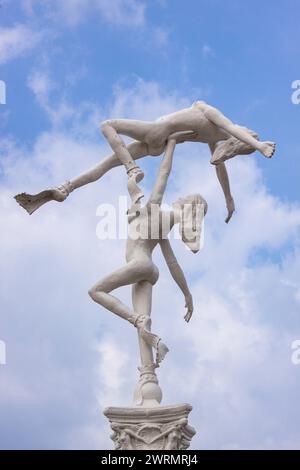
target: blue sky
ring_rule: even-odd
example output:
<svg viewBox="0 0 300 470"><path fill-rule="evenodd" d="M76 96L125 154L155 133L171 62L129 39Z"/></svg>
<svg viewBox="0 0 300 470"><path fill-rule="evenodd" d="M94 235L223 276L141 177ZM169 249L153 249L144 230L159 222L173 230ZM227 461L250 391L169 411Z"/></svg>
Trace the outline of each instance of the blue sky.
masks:
<svg viewBox="0 0 300 470"><path fill-rule="evenodd" d="M24 15L24 4L18 1L4 2L1 11L1 27L7 27L20 23L30 24L34 31L45 36L33 53L6 64L1 70L2 78L8 82L8 109L14 111L4 130L27 141L49 124L35 102L27 86L27 77L32 67L44 63L57 84L57 92L70 97L75 106L83 100L92 100L102 106L108 103L115 83L126 80L129 84L137 74L147 80L158 81L165 90L174 89L194 99L202 96L221 108L234 120L259 129L262 134L278 140L278 157L270 169L267 161L261 161L270 188L280 191L280 195L289 198L297 197L297 175L299 171L297 129L299 109L290 102L291 82L297 78L299 54L298 41L298 30L299 2L291 0L287 2L233 1L189 1L185 12L183 3L175 0L171 3L155 1L146 2L141 19L137 19L137 25L120 24L106 20L97 10L94 2L86 2L90 7L81 7L82 2L75 2L71 12L77 8L78 14L63 11L59 18L50 16L58 7L52 2L26 2L34 5L35 17ZM31 109L31 119L24 122L24 109ZM69 79L75 75L74 83L70 88ZM285 163L289 153L289 164Z"/></svg>
<svg viewBox="0 0 300 470"><path fill-rule="evenodd" d="M160 373L167 401L190 401L194 406L194 425L201 429L194 448L300 448L299 417L296 393L299 388L300 367L290 363L290 343L300 337L299 316L300 293L298 281L300 272L299 239L300 209L299 200L300 106L291 103L292 81L299 79L299 2L295 0L280 1L158 0L59 0L2 0L0 12L0 77L7 85L6 105L0 105L1 206L3 279L0 338L7 343L8 357L6 366L1 366L0 441L4 448L109 448L108 430L99 410L105 405L122 405L125 397L129 401L136 376L135 361L129 358L136 351L130 331L90 302L86 292L94 281L119 265L123 256L123 244L116 241L99 242L95 236L97 204L102 201L116 203L120 187L125 194L124 174L117 169L99 183L78 191L62 206L50 205L30 218L14 203L11 196L21 191L34 192L77 175L110 152L99 131L99 122L108 117L154 118L200 99L215 105L234 121L257 131L263 140L276 140L277 150L271 162L258 154L230 161L227 165L238 210L228 226L224 225L225 207L205 146L180 146L169 188L168 200L185 190L186 181L207 198L209 206L204 251L193 259L178 245L178 254L189 277L201 316L195 319L195 328L181 337L181 315L170 330L165 317L158 319L157 327L172 335L170 358ZM161 263L164 296L154 301L155 308L178 311L179 296ZM142 165L146 171L145 188L150 190L159 160L144 159ZM186 374L192 385L173 392L177 373ZM237 417L236 422L227 424L232 411ZM259 416L265 418L258 434ZM168 299L167 292L174 292L172 300ZM27 431L25 424L29 419L32 423ZM129 340L123 345L125 330Z"/></svg>

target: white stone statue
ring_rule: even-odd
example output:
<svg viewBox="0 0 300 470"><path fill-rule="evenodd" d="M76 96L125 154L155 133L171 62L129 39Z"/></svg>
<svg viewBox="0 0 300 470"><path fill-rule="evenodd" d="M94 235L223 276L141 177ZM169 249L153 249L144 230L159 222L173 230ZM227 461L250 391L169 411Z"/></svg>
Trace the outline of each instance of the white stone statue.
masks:
<svg viewBox="0 0 300 470"><path fill-rule="evenodd" d="M211 151L211 162L216 168L216 172L225 196L228 212L225 222L229 221L235 209L225 165L225 161L237 155L249 154L258 149L266 158L271 158L275 150L275 142L260 142L255 132L234 124L215 108L201 101L197 101L190 107L160 118L153 122L122 119L103 121L101 128L114 153L92 169L76 178L56 188L51 188L34 195L23 193L15 196L18 203L31 214L49 200L62 201L75 189L97 180L114 167L123 164L128 175L127 185L132 204L128 212L128 238L126 250L126 264L99 281L88 292L94 301L133 325L137 330L141 356L140 379L134 395L135 408L107 408L104 413L108 418L114 432L112 437L117 449L186 449L196 430L188 425L188 415L192 408L187 404L160 407L162 394L155 371L168 352L168 348L158 335L151 332L151 314L152 290L159 277L159 272L152 259L153 250L159 245L172 276L184 295L186 310L184 318L188 323L193 313L193 300L183 272L173 252L168 236L174 225L178 224L182 239L192 252L199 252L202 224L208 206L204 198L198 194L188 196L173 203L171 211L162 210L161 205L172 166L173 155L176 144L190 141L207 143ZM147 155L157 156L164 153L153 189L148 201L142 206L141 199L144 195L138 185L144 175L134 161ZM128 307L111 293L120 286L132 286L132 307ZM136 140L132 144L125 145L120 135L126 135Z"/></svg>
<svg viewBox="0 0 300 470"><path fill-rule="evenodd" d="M16 196L17 202L31 214L42 205L51 200L64 201L70 192L82 186L97 180L103 176L107 171L123 163L132 182L132 193L136 201L143 195L137 184L143 177L143 173L134 161L147 155L159 156L165 149L166 143L170 135L177 132L193 131L185 135L178 137L177 143L189 141L208 143L212 155L211 162L216 168L216 172L225 196L228 213L225 222L229 221L235 209L234 201L230 191L230 187L226 168L224 162L237 155L249 154L258 149L266 158L271 158L275 150L275 143L267 141L260 142L256 133L246 128L234 124L218 110L202 101L196 101L191 107L163 116L152 122L127 119L117 119L104 121L101 126L102 131L114 152L111 156L106 158L98 165L76 178L56 188L51 188L34 195L23 193ZM125 135L136 140L126 147L120 136ZM133 192L134 182L136 190Z"/></svg>

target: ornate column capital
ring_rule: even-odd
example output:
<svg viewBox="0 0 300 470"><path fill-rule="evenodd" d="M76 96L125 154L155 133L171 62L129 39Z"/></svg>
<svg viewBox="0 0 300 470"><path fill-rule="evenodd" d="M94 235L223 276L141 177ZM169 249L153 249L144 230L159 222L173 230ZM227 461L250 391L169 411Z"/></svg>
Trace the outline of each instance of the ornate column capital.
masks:
<svg viewBox="0 0 300 470"><path fill-rule="evenodd" d="M188 416L193 407L188 404L168 406L159 406L151 408L137 407L128 408L110 407L105 409L104 414L109 420L113 433L111 437L115 444L115 450L184 450L188 448L191 440L196 432L188 423Z"/></svg>

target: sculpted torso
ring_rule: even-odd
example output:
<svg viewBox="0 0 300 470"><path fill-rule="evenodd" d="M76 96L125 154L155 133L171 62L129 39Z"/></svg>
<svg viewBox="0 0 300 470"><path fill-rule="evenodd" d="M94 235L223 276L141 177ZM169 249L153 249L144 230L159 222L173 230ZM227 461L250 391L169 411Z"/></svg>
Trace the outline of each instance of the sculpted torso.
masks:
<svg viewBox="0 0 300 470"><path fill-rule="evenodd" d="M193 131L197 134L193 137L193 141L212 144L221 140L224 140L228 138L228 134L206 117L205 110L209 107L204 102L198 101L190 107L161 117L156 120L157 125L157 129L150 131L147 137L147 144L152 145L155 143L162 144L166 141L169 135L176 132Z"/></svg>
<svg viewBox="0 0 300 470"><path fill-rule="evenodd" d="M167 238L167 236L174 224L174 216L173 212L162 211L159 206L157 207L153 206L151 209L149 205L142 206L133 205L128 214L128 237L126 249L126 261L128 262L134 259L144 259L151 260L153 251L154 249L160 241Z"/></svg>

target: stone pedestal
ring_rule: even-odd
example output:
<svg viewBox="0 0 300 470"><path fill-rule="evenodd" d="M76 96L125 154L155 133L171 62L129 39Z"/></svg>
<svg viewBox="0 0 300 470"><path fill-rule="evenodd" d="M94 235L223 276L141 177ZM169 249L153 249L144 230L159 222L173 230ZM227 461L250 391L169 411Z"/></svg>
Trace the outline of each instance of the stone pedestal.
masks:
<svg viewBox="0 0 300 470"><path fill-rule="evenodd" d="M139 380L134 393L134 407L109 407L104 410L104 414L109 420L113 433L111 437L114 442L116 450L184 450L188 448L191 440L196 432L188 423L188 416L193 407L188 404L169 406L161 406L162 393L156 373L156 369L160 366L153 359L153 354L152 347L144 341L138 330L138 338L140 349L141 364L138 368L139 372ZM150 310L151 305L141 304L136 305L136 310L140 313L149 317L148 326L149 332L151 327Z"/></svg>
<svg viewBox="0 0 300 470"><path fill-rule="evenodd" d="M148 408L139 406L126 408L124 407L109 407L105 409L104 414L109 420L113 433L111 437L115 444L115 450L184 450L188 448L191 440L196 432L188 423L188 416L192 408L190 404L181 404L183 405L165 406L157 406Z"/></svg>
<svg viewBox="0 0 300 470"><path fill-rule="evenodd" d="M140 378L134 393L134 403L136 406L151 407L155 407L160 405L162 398L162 391L159 385L158 379L156 375L155 370L158 366L153 363L148 365L140 366L138 369L140 373Z"/></svg>

